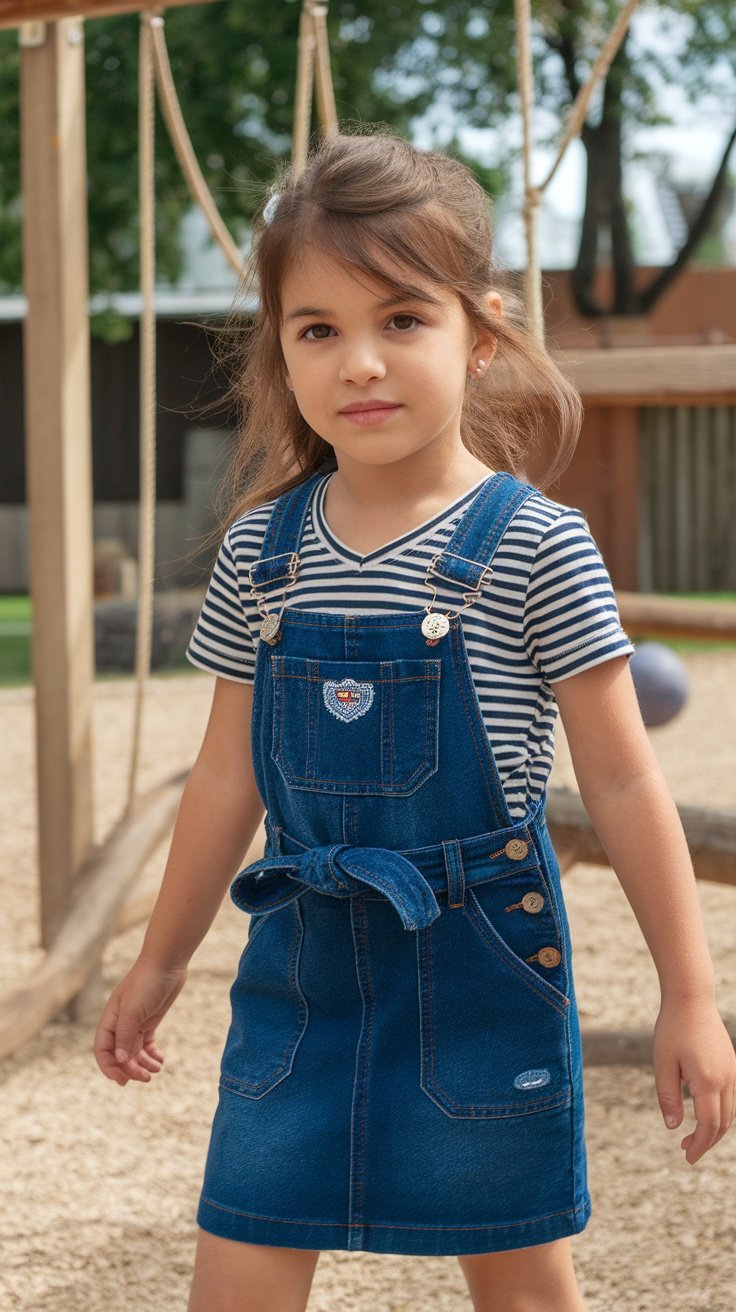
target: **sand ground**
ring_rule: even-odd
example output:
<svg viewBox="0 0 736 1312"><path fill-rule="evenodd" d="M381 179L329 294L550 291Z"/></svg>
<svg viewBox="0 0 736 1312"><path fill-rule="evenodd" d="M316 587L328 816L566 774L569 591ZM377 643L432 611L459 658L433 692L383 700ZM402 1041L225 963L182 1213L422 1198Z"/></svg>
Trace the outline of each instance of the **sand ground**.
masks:
<svg viewBox="0 0 736 1312"><path fill-rule="evenodd" d="M149 1312L183 1312L186 1306L195 1244L195 1212L211 1118L216 1105L218 1063L228 1024L228 990L246 934L246 918L227 900L192 963L186 987L158 1031L167 1062L152 1083L119 1087L101 1077L91 1051L95 1025L55 1021L4 1064L0 1137L7 1166L0 1254L0 1307L35 1312L113 1312L141 1305ZM576 1267L591 1312L732 1312L736 1305L733 1257L736 1246L736 1128L695 1166L687 1165L678 1143L693 1126L691 1101L683 1128L666 1131L656 1099L652 1068L590 1067L585 1074L588 1148L593 1214L586 1230L574 1240ZM564 886L574 943L576 985L583 1026L652 1029L659 1004L656 972L628 903L612 871L580 864L566 875ZM3 856L0 982L6 991L18 984L39 958L33 703L29 690L0 692L4 750L0 759L0 847ZM736 651L686 656L691 691L687 707L671 724L652 731L652 740L676 800L720 808L736 809ZM327 1251L319 1260L309 1312L468 1312L471 1306L457 1260ZM151 680L145 715L142 790L192 763L204 730L213 686L209 675L194 674ZM132 713L131 684L117 680L97 685L95 703L95 839L101 841L123 808ZM700 883L699 894L716 971L720 1013L736 1018L736 889ZM140 925L109 942L102 966L108 994L135 959L144 930ZM560 726L553 782L575 784L564 735ZM162 873L166 846L153 855L149 869Z"/></svg>

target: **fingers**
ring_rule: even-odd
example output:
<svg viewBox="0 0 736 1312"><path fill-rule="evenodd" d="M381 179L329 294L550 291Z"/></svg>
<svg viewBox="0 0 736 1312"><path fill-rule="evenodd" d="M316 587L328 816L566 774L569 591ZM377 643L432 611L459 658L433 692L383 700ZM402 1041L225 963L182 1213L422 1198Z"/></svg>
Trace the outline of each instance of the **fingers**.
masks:
<svg viewBox="0 0 736 1312"><path fill-rule="evenodd" d="M733 1107L733 1090L724 1090L721 1095L716 1089L692 1094L696 1121L696 1129L681 1141L681 1146L685 1151L686 1160L692 1165L699 1160L723 1135L731 1123Z"/></svg>
<svg viewBox="0 0 736 1312"><path fill-rule="evenodd" d="M141 1032L133 1020L127 1020L119 1011L118 1003L113 996L104 1010L96 1030L94 1042L94 1055L100 1069L105 1076L120 1085L126 1085L131 1078L146 1083L162 1068L164 1056L153 1040L153 1031L141 1037Z"/></svg>

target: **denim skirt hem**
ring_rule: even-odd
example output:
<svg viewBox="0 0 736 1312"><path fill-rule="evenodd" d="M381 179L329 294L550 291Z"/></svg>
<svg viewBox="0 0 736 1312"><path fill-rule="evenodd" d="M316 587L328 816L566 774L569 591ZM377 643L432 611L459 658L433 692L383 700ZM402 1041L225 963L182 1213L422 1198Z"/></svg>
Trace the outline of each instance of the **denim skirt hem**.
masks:
<svg viewBox="0 0 736 1312"><path fill-rule="evenodd" d="M390 1222L352 1225L335 1222L300 1221L251 1214L225 1207L204 1196L200 1198L196 1222L203 1230L223 1238L255 1244L317 1250L349 1250L413 1256L451 1256L508 1250L537 1245L579 1233L586 1227L591 1214L591 1201L588 1192L576 1209L557 1212L508 1225L501 1224L451 1227L394 1224Z"/></svg>

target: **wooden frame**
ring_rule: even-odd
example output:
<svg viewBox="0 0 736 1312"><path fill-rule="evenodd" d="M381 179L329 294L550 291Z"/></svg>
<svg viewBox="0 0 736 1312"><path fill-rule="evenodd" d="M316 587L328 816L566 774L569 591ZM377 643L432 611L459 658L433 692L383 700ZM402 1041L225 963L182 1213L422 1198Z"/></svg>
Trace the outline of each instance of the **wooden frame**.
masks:
<svg viewBox="0 0 736 1312"><path fill-rule="evenodd" d="M606 349L550 350L551 354L558 366L578 388L587 405L605 405L617 407L623 405L729 405L736 401L736 345L726 344L689 346L617 346Z"/></svg>
<svg viewBox="0 0 736 1312"><path fill-rule="evenodd" d="M0 28L19 27L26 23L53 22L69 18L91 19L129 12L152 11L192 4L193 0L151 0L0 0ZM194 0L197 4L214 2L214 0Z"/></svg>

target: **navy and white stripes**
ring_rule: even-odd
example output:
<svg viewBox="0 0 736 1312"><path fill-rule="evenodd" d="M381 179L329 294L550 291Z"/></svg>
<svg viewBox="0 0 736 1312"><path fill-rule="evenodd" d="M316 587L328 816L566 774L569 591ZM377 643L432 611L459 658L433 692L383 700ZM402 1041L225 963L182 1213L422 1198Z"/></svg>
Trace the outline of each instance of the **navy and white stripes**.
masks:
<svg viewBox="0 0 736 1312"><path fill-rule="evenodd" d="M523 503L510 522L493 558L491 578L483 587L480 599L462 615L462 626L473 680L512 817L520 819L543 789L552 766L557 709L552 684L615 656L632 654L634 647L621 625L610 577L583 514L535 492ZM423 581L429 559L448 542L462 514L478 492L485 477L444 510L403 536L363 557L345 545L328 528L323 509L328 474L317 484L303 534L299 577L287 595L287 607L354 614L417 611L419 615L432 596ZM191 664L222 677L252 683L261 618L250 592L246 568L258 555L274 500L250 510L230 526L219 551L202 609L186 653ZM460 591L435 580L439 587L434 609L456 609L464 603ZM281 594L273 587L273 610Z"/></svg>

